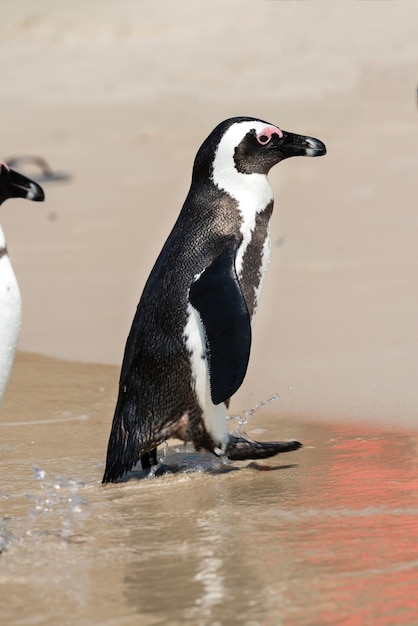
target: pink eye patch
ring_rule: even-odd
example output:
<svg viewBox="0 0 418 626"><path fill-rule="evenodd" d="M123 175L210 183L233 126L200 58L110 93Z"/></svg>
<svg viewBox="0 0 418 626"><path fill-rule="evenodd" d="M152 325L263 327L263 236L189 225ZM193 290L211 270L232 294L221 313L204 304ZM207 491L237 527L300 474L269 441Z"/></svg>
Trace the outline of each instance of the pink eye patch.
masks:
<svg viewBox="0 0 418 626"><path fill-rule="evenodd" d="M262 145L269 143L273 134L277 134L281 137L283 137L283 132L279 128L272 125L268 125L256 134L257 141Z"/></svg>

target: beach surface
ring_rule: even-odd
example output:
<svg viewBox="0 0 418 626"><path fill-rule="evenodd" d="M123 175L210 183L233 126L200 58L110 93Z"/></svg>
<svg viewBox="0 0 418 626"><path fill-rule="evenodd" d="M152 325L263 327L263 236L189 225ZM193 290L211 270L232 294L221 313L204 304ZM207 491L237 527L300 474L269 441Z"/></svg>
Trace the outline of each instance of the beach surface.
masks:
<svg viewBox="0 0 418 626"><path fill-rule="evenodd" d="M77 624L143 624L363 624L418 624L416 526L417 503L418 364L417 57L418 5L412 1L307 2L235 0L212 3L76 0L71 3L4 1L0 26L1 159L22 158L16 169L36 177L38 171L25 157L36 155L46 159L61 180L43 183L47 202L36 205L19 199L3 205L0 218L23 299L23 321L18 356L0 414L0 489L1 613L10 624L55 624L62 610L68 616L60 623ZM275 395L247 424L248 435L263 439L298 438L306 448L264 465L270 472L242 466L230 472L171 447L168 458L177 471L151 482L138 481L135 472L124 485L100 487L125 341L144 283L187 195L195 152L219 120L240 115L259 117L290 131L320 138L327 145L327 156L320 159L289 159L270 172L275 199L271 260L255 327L248 374L230 409L238 417ZM103 549L105 572L97 556Z"/></svg>

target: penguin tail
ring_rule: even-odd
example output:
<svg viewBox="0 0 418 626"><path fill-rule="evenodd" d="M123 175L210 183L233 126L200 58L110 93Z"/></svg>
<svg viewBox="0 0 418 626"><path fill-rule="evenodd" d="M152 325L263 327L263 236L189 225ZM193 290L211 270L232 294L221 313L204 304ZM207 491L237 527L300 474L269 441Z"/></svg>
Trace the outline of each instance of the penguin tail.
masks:
<svg viewBox="0 0 418 626"><path fill-rule="evenodd" d="M133 407L125 407L121 410L118 403L115 411L108 445L105 470L102 483L115 482L132 469L138 461L142 452L141 439L135 417L136 412Z"/></svg>
<svg viewBox="0 0 418 626"><path fill-rule="evenodd" d="M301 443L295 440L284 442L259 442L243 438L230 435L226 450L226 455L229 460L244 460L268 458L278 454L291 451L296 450L302 447Z"/></svg>

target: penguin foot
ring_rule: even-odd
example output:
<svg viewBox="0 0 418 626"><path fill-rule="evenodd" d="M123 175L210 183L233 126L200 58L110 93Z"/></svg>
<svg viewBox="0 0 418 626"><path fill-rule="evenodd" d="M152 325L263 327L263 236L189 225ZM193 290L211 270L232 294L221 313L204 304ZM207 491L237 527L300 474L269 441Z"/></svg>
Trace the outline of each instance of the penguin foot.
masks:
<svg viewBox="0 0 418 626"><path fill-rule="evenodd" d="M226 455L229 460L240 460L259 459L271 457L281 453L292 451L301 448L302 444L296 440L292 440L287 442L259 442L230 435L226 450Z"/></svg>
<svg viewBox="0 0 418 626"><path fill-rule="evenodd" d="M157 448L154 448L147 453L143 453L140 458L143 471L147 471L147 478L152 478L156 477L161 476L168 473L172 473L170 468L160 460L160 462L157 457Z"/></svg>
<svg viewBox="0 0 418 626"><path fill-rule="evenodd" d="M157 452L157 448L153 448L151 451L141 454L140 460L141 462L142 468L143 470L147 470L151 469L152 466L154 466L158 465Z"/></svg>

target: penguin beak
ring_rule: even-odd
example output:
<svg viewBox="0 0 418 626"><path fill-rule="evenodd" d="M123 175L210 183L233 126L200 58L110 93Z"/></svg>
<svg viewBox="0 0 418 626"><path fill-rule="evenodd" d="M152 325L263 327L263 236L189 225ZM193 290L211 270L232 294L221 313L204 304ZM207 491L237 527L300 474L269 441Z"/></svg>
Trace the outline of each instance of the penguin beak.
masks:
<svg viewBox="0 0 418 626"><path fill-rule="evenodd" d="M20 197L35 201L43 201L45 197L43 190L39 185L25 176L11 169L10 171L9 186L9 197Z"/></svg>
<svg viewBox="0 0 418 626"><path fill-rule="evenodd" d="M278 151L280 151L283 159L294 156L308 156L312 157L321 156L326 154L326 147L324 143L315 138L291 133L283 131L283 137L281 137L277 146Z"/></svg>
<svg viewBox="0 0 418 626"><path fill-rule="evenodd" d="M34 201L43 201L45 197L43 190L39 185L25 176L9 168L4 164L2 163L0 167L0 175L6 176L7 183L5 187L4 191L1 195L3 200L8 198L19 197Z"/></svg>

